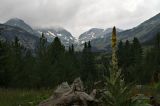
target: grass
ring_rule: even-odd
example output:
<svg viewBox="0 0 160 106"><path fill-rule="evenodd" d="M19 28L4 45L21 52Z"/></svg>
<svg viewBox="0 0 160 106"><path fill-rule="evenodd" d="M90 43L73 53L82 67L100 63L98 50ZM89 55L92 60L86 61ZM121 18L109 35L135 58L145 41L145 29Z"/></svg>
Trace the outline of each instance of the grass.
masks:
<svg viewBox="0 0 160 106"><path fill-rule="evenodd" d="M49 97L53 94L53 90L49 89L48 90L44 89L38 90L29 90L23 89L25 90L19 89L4 89L0 88L0 106L35 106L39 104L39 102L43 101L43 100L48 98ZM144 94L149 97L152 95L156 96L159 102L160 102L160 82L159 84L155 84L155 86L151 86L147 85L142 88L144 89L138 90L134 90L132 91L136 94Z"/></svg>
<svg viewBox="0 0 160 106"><path fill-rule="evenodd" d="M156 84L148 85L143 85L141 89L134 88L132 91L132 92L134 96L138 94L143 94L147 97L151 97L151 96L155 97L157 102L160 103L160 83L154 83Z"/></svg>
<svg viewBox="0 0 160 106"><path fill-rule="evenodd" d="M0 106L36 106L38 103L47 98L52 94L52 90L28 90L12 89L0 89Z"/></svg>

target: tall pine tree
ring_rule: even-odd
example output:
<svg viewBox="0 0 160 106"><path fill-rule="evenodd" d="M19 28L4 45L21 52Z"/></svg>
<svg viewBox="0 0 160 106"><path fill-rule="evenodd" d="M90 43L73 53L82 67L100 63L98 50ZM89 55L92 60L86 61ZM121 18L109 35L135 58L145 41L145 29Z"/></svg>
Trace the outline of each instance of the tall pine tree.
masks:
<svg viewBox="0 0 160 106"><path fill-rule="evenodd" d="M84 82L88 87L88 90L92 89L93 85L93 84L98 78L98 73L95 66L95 61L94 56L92 50L91 42L89 40L89 42L84 44L84 48L82 54L82 59L81 74L80 72L81 77Z"/></svg>

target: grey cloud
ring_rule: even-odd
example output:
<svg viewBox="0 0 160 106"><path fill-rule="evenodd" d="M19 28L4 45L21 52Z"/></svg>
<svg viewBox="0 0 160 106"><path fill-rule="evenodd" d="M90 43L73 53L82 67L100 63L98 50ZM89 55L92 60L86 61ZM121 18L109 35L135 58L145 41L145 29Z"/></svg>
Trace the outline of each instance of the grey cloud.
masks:
<svg viewBox="0 0 160 106"><path fill-rule="evenodd" d="M2 0L1 2L1 6L0 15L3 16L3 20L7 18L7 19L15 17L22 18L27 21L34 24L44 24L57 23L57 24L62 22L62 23L72 18L77 12L80 5L80 1L78 2L74 0L69 0L69 2L66 1L68 0L31 0L33 1L27 0L12 0L14 1L6 0Z"/></svg>
<svg viewBox="0 0 160 106"><path fill-rule="evenodd" d="M147 19L155 15L160 12L160 0L106 0L1 0L0 3L0 22L4 22L11 18L15 17L20 18L24 20L28 23L33 26L47 27L52 26L61 26L67 29L73 33L73 35L77 37L82 33L90 28L95 27L105 28L114 26L115 25L123 29L134 27Z"/></svg>

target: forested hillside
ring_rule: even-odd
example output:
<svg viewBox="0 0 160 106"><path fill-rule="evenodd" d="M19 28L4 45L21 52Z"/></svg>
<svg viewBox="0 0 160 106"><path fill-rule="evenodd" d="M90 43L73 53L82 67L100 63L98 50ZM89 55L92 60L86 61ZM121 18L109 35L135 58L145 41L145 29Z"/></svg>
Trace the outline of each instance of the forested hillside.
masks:
<svg viewBox="0 0 160 106"><path fill-rule="evenodd" d="M90 91L95 88L95 84L100 81L101 89L105 86L106 80L105 78L109 78L107 81L108 86L106 87L111 93L115 92L123 93L118 90L124 87L120 85L118 88L118 84L123 78L124 84L134 83L134 85L146 85L155 84L157 85L156 89L159 90L160 70L160 34L159 32L154 40L154 44L150 47L143 47L137 38L135 37L130 41L128 40L124 41L120 41L116 39L111 40L117 43L112 43L112 48L114 47L111 54L110 52L102 53L98 52L98 53L92 51L92 46L90 41L84 43L84 49L78 53L74 49L74 45L69 46L67 51L64 46L58 37L55 37L54 41L50 44L47 43L47 37L46 39L43 33L39 40L39 43L37 47L34 52L26 48L19 43L18 37L15 37L14 41L10 42L4 41L0 41L0 87L8 88L12 88L21 89L19 88L28 89L37 89L48 88L52 89L61 83L65 81L71 83L75 78L80 77L84 84L86 93ZM110 85L114 80L119 82ZM116 34L116 30L114 29L112 34ZM126 96L128 99L128 92ZM118 71L119 68L122 71ZM122 74L117 74L120 72ZM107 87L111 86L111 88ZM125 96L125 94L122 95Z"/></svg>
<svg viewBox="0 0 160 106"><path fill-rule="evenodd" d="M70 44L69 50L65 50L64 46L61 43L57 36L51 44L47 44L47 40L43 34L39 41L39 45L34 52L27 49L20 44L17 36L12 43L1 41L0 44L0 64L1 68L0 75L0 85L3 87L30 88L49 87L53 87L61 82L66 81L71 82L75 78L80 76L86 84L91 84L96 81L103 80L103 75L107 74L108 68L109 63L105 63L110 60L110 53L98 53L92 52L92 46L90 42L85 42L83 51L79 52L74 52L74 46ZM123 68L124 77L127 82L133 81L138 84L142 84L149 83L152 81L158 81L160 58L160 34L158 33L156 38L154 41L154 45L150 48L144 49L141 44L137 38L132 39L132 41L119 41L118 45L117 56L118 54L119 67Z"/></svg>

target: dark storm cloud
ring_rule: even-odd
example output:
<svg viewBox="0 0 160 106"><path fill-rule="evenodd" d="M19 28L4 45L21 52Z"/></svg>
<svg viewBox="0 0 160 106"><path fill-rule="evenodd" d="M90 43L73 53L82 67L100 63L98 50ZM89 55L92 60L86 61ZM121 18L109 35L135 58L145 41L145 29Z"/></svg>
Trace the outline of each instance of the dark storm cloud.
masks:
<svg viewBox="0 0 160 106"><path fill-rule="evenodd" d="M160 12L160 0L107 0L0 0L0 22L4 22L11 18L15 18L15 17L23 19L26 22L33 26L47 27L52 26L61 26L67 29L73 33L73 35L77 37L81 33L93 27L99 27L104 28L111 27L115 25L119 27L124 29L133 27L137 25L147 19L155 15Z"/></svg>

